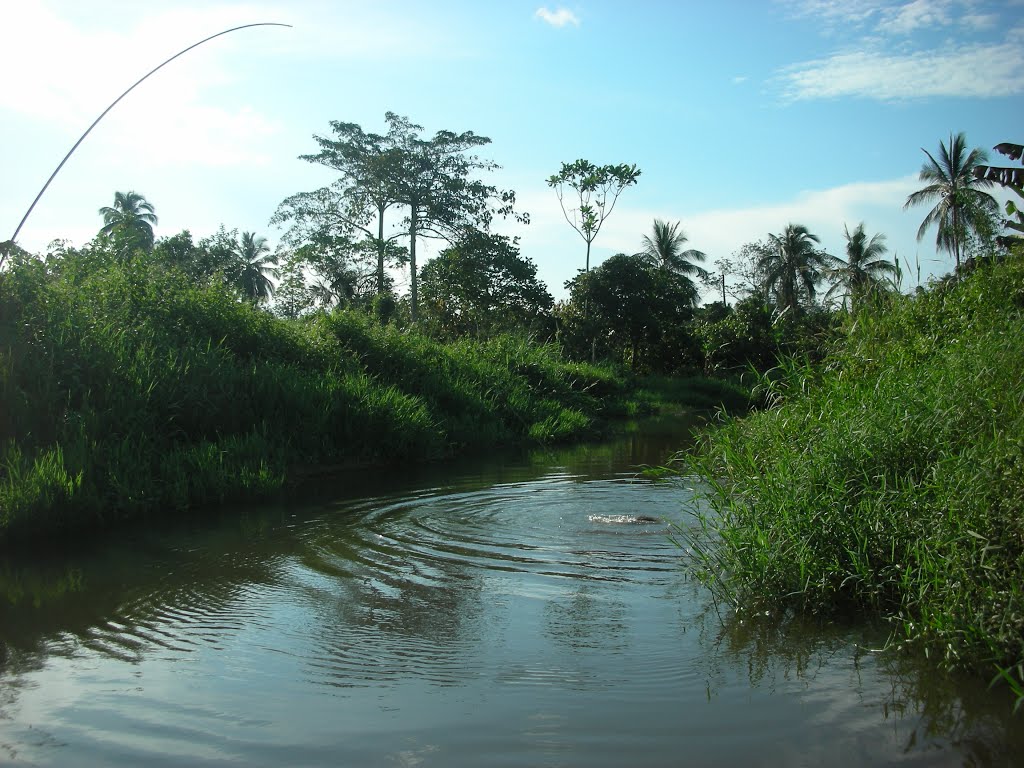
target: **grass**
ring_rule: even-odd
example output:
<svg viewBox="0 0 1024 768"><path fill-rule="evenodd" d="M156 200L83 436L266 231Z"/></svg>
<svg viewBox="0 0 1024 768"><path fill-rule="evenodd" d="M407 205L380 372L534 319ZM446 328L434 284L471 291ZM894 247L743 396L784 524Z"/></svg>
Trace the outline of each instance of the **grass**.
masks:
<svg viewBox="0 0 1024 768"><path fill-rule="evenodd" d="M1024 477L1024 263L1019 259L980 269L962 282L940 285L917 297L904 297L856 317L846 337L820 367L794 363L765 381L763 396L773 407L741 420L730 419L707 435L695 468L711 482L698 528L682 535L698 556L699 570L716 594L743 609L787 608L810 614L879 614L894 624L894 645L916 647L947 665L993 674L1024 694Z"/></svg>
<svg viewBox="0 0 1024 768"><path fill-rule="evenodd" d="M653 408L658 398L642 393L612 367L564 362L557 348L514 336L441 344L415 332L381 326L362 314L339 312L296 321L278 319L239 300L221 286L191 286L181 273L140 259L124 264L95 247L46 260L22 256L0 279L0 540L100 529L126 519L181 511L223 501L267 496L301 467L428 460L505 444L575 440L598 435L611 417Z"/></svg>

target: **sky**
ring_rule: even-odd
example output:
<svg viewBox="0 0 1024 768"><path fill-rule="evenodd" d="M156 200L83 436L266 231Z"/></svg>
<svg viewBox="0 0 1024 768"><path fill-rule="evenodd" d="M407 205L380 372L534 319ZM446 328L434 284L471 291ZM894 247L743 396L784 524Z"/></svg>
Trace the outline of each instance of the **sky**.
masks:
<svg viewBox="0 0 1024 768"><path fill-rule="evenodd" d="M556 299L585 261L585 242L567 223L547 178L578 157L603 164L636 164L643 174L621 197L593 244L592 266L616 252L637 252L656 218L681 223L690 246L708 254L708 265L792 223L806 225L829 253L844 254L844 226L885 234L890 251L908 265L907 284L951 270L951 256L934 248L935 233L915 239L927 208L902 209L924 161L953 133L964 131L970 148L1024 141L1024 0L912 0L906 3L865 0L666 0L531 2L523 0L227 1L18 0L0 4L0 164L0 241L10 237L45 180L86 128L122 91L169 56L210 35L243 24L272 21L292 26L248 28L217 38L181 56L129 94L94 128L44 194L17 238L22 247L41 253L54 238L84 245L103 225L97 209L112 204L114 191L139 191L155 206L158 238L189 229L197 239L224 227L258 233L275 245L282 233L268 222L283 198L331 183L332 173L297 158L318 151L313 135L330 135L330 120L357 123L369 132L385 132L388 110L407 117L431 137L437 130L470 131L493 140L479 154L502 166L483 180L517 193L517 208L530 213L529 226L499 223L497 231L515 237ZM996 165L1009 161L990 151Z"/></svg>

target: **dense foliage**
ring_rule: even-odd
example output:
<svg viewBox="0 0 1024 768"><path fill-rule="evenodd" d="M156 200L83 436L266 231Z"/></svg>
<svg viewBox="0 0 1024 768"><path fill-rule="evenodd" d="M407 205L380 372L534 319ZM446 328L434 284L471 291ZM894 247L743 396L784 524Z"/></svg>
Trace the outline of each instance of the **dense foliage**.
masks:
<svg viewBox="0 0 1024 768"><path fill-rule="evenodd" d="M805 612L874 611L894 621L900 641L919 643L951 664L991 670L995 664L1011 682L1024 680L1024 404L1021 385L1024 363L1024 258L980 267L963 280L949 279L914 297L894 297L858 314L848 333L821 368L792 362L784 374L765 381L766 397L774 407L742 420L729 420L709 436L697 470L711 480L710 509L700 514L704 532L690 538L703 572L717 592L743 609L789 606Z"/></svg>
<svg viewBox="0 0 1024 768"><path fill-rule="evenodd" d="M260 310L222 279L198 284L154 256L124 260L101 239L83 250L63 250L45 260L17 254L10 269L0 275L0 517L0 538L17 531L101 526L126 517L264 492L280 485L289 467L299 463L389 461L442 456L455 451L522 440L555 440L591 434L624 392L623 383L610 369L562 362L556 349L507 336L444 345L354 313L319 314L304 320L282 320Z"/></svg>

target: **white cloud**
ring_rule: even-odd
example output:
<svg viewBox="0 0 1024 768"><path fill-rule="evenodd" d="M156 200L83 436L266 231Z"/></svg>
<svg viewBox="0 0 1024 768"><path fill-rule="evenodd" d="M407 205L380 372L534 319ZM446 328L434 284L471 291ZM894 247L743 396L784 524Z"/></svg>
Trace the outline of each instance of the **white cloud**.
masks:
<svg viewBox="0 0 1024 768"><path fill-rule="evenodd" d="M1024 51L1017 45L1004 43L987 45L970 45L943 51L920 52L903 55L888 55L876 52L842 53L823 59L797 64L782 71L780 78L784 84L784 93L789 99L798 100L852 96L887 101L933 97L989 98L1018 93L1024 88Z"/></svg>
<svg viewBox="0 0 1024 768"><path fill-rule="evenodd" d="M575 26L579 26L580 20L573 12L563 7L558 8L554 11L550 10L546 7L541 7L535 12L535 17L540 19L552 26L560 28L570 24Z"/></svg>
<svg viewBox="0 0 1024 768"><path fill-rule="evenodd" d="M998 14L967 14L962 17L962 22L972 29L981 31L994 28L997 24L999 20Z"/></svg>
<svg viewBox="0 0 1024 768"><path fill-rule="evenodd" d="M859 24L866 21L879 12L879 3L875 0L788 0L787 4L797 17L812 17L820 19L827 24L845 25L850 24Z"/></svg>
<svg viewBox="0 0 1024 768"><path fill-rule="evenodd" d="M952 21L951 15L952 5L951 0L914 0L903 5L883 11L883 17L879 24L879 30L887 33L905 35L910 34L918 30L939 26L948 26Z"/></svg>
<svg viewBox="0 0 1024 768"><path fill-rule="evenodd" d="M878 35L905 36L924 30L950 27L954 25L974 31L991 29L998 25L999 15L995 13L981 13L972 0L911 0L907 2L885 2L881 0L780 0L796 18L811 18L819 20L825 32L847 34L852 26L855 31L870 27Z"/></svg>

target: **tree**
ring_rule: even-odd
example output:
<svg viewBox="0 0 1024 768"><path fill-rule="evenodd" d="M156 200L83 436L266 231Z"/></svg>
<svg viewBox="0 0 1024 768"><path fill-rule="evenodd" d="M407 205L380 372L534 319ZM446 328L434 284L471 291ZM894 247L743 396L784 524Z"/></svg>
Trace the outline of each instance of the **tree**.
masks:
<svg viewBox="0 0 1024 768"><path fill-rule="evenodd" d="M222 228L216 237L202 239L196 244L189 230L184 230L174 235L161 238L155 243L152 253L153 262L182 271L191 284L200 285L205 284L218 275L223 276L233 262L233 245L229 242L227 233Z"/></svg>
<svg viewBox="0 0 1024 768"><path fill-rule="evenodd" d="M903 208L935 202L934 206L924 219L917 233L917 240L922 240L926 232L933 224L937 226L936 247L954 254L956 270L960 269L963 246L970 233L981 234L986 222L985 214L999 208L993 197L981 189L993 186L991 180L975 175L975 169L987 160L987 154L979 148L967 151L965 134L961 132L954 137L951 133L948 147L940 141L939 160L922 148L928 159L919 173L919 180L928 183L925 187L909 195Z"/></svg>
<svg viewBox="0 0 1024 768"><path fill-rule="evenodd" d="M301 155L300 159L337 170L342 177L329 186L310 193L300 193L282 201L271 221L272 225L293 222L287 236L290 244L298 248L305 240L322 241L326 238L345 238L352 244L351 234L358 232L372 244L372 251L376 257L376 291L385 292L385 270L388 265L401 263L402 251L393 247L393 241L404 233L398 232L385 237L385 217L388 210L400 203L396 182L401 173L403 158L398 142L400 137L393 131L386 136L364 132L358 124L330 121L335 138L313 137L322 150L317 154Z"/></svg>
<svg viewBox="0 0 1024 768"><path fill-rule="evenodd" d="M598 234L604 222L612 212L619 196L626 187L636 184L641 172L636 166L624 164L597 166L581 158L573 163L563 163L560 172L548 178L547 184L555 190L567 222L579 233L586 243L585 271L589 272L591 244ZM566 207L566 187L576 191L572 201L579 203L574 207Z"/></svg>
<svg viewBox="0 0 1024 768"><path fill-rule="evenodd" d="M327 187L293 196L282 202L271 221L275 223L292 222L282 240L290 249L289 260L303 262L297 274L307 271L313 280L307 296L314 305L332 308L367 294L389 290L391 281L387 273L381 271L381 259L388 265L401 265L407 262L407 251L393 241L403 233L382 239L359 235L360 229L350 217L352 213L350 191L342 180Z"/></svg>
<svg viewBox="0 0 1024 768"><path fill-rule="evenodd" d="M984 165L977 165L974 170L975 176L1000 185L1011 190L1024 201L1024 168L1016 167L996 167ZM1019 245L1024 237L1024 209L1021 204L1008 200L1005 206L1006 218L1002 223L1005 228L1011 230L1012 234L998 238L999 243L1005 247ZM1005 142L993 147L996 151L1014 161L1021 160L1024 164L1024 146Z"/></svg>
<svg viewBox="0 0 1024 768"><path fill-rule="evenodd" d="M702 278L708 277L708 273L694 262L703 262L707 256L701 251L683 248L688 239L677 222L671 225L664 221L654 219L652 236L643 236L643 249L638 255L663 273L678 282L680 287L692 296L691 304L695 304L700 295L691 276Z"/></svg>
<svg viewBox="0 0 1024 768"><path fill-rule="evenodd" d="M577 277L568 283L572 303L586 308L582 317L584 325L588 326L594 340L601 335L612 349L628 350L632 369L637 370L639 362L639 347L645 336L651 331L655 321L654 300L656 293L655 271L639 256L620 253L610 257L592 271L578 273Z"/></svg>
<svg viewBox="0 0 1024 768"><path fill-rule="evenodd" d="M279 258L272 254L265 238L250 232L243 232L235 251L236 261L229 269L229 279L245 298L254 304L264 303L274 296L274 284L270 277L279 278L280 274L276 266Z"/></svg>
<svg viewBox="0 0 1024 768"><path fill-rule="evenodd" d="M851 308L855 311L860 303L868 296L880 290L884 284L884 277L895 279L898 275L898 266L882 257L887 251L885 234L876 234L868 239L862 221L851 234L844 224L844 234L846 241L846 261L834 256L835 265L827 272L836 282L826 295L828 299L834 294L842 295L845 307L847 297L850 301Z"/></svg>
<svg viewBox="0 0 1024 768"><path fill-rule="evenodd" d="M736 302L755 295L763 303L768 301L769 292L765 286L766 278L765 271L761 265L767 255L772 252L773 246L761 240L745 244L728 258L719 258L715 262L718 271L697 276L706 287L712 289L721 297L722 305L727 305L729 296Z"/></svg>
<svg viewBox="0 0 1024 768"><path fill-rule="evenodd" d="M831 257L816 247L820 240L817 236L812 234L802 225L788 224L781 235L768 234L768 248L758 261L758 268L763 271L766 288L775 294L777 305L782 309L797 309L803 297L808 305L813 303L816 293L816 288L822 280L825 272L831 265Z"/></svg>
<svg viewBox="0 0 1024 768"><path fill-rule="evenodd" d="M332 122L337 139L318 138L322 152L302 158L340 170L342 177L329 187L289 197L279 207L271 223L292 222L284 240L296 250L311 244L316 251L330 249L336 275L355 273L361 282L362 266L370 252L375 258L377 291L386 291L385 265L404 263L406 252L392 241L407 235L411 282L411 318L416 321L418 299L417 242L422 237L437 237L455 243L469 230L487 230L495 214L512 215L515 198L513 191L502 191L473 178L476 172L494 170L500 166L466 153L473 148L489 144L491 139L468 132L460 134L440 130L431 140L419 138L422 127L389 111L385 116L389 126L387 135L367 134L356 124ZM385 237L385 212L401 206L409 210L400 231ZM528 222L527 214L518 214L518 220Z"/></svg>
<svg viewBox="0 0 1024 768"><path fill-rule="evenodd" d="M118 244L122 256L129 257L137 250L151 251L154 244L154 233L153 228L158 222L153 205L137 192L115 192L114 205L100 208L99 213L103 218L104 224L99 233L113 237Z"/></svg>
<svg viewBox="0 0 1024 768"><path fill-rule="evenodd" d="M571 297L569 305L561 307L563 339L577 356L584 353L584 340L590 339L592 360L599 338L605 351L629 360L634 372L642 368L672 371L683 367L692 339L688 329L695 293L692 284L680 282L675 275L654 266L641 254L628 255L620 253L609 258L589 272L579 272L575 278L567 283Z"/></svg>
<svg viewBox="0 0 1024 768"><path fill-rule="evenodd" d="M422 306L427 323L445 336L473 335L482 336L496 332L520 329L536 330L548 316L554 303L544 284L537 279L537 267L532 261L520 255L516 242L503 236L480 233L472 233L424 266L421 272Z"/></svg>
<svg viewBox="0 0 1024 768"><path fill-rule="evenodd" d="M513 216L522 223L529 223L529 214L514 212L515 194L512 190L499 190L472 177L476 172L497 170L501 166L466 152L472 149L489 144L491 139L469 131L459 134L444 130L438 131L431 140L420 139L418 133L423 128L388 111L389 132L400 151L399 172L394 181L398 200L410 210L405 221L408 234L410 270L410 318L414 324L418 318L418 277L416 259L417 238L430 237L444 239L452 245L473 231L487 232L495 215Z"/></svg>

